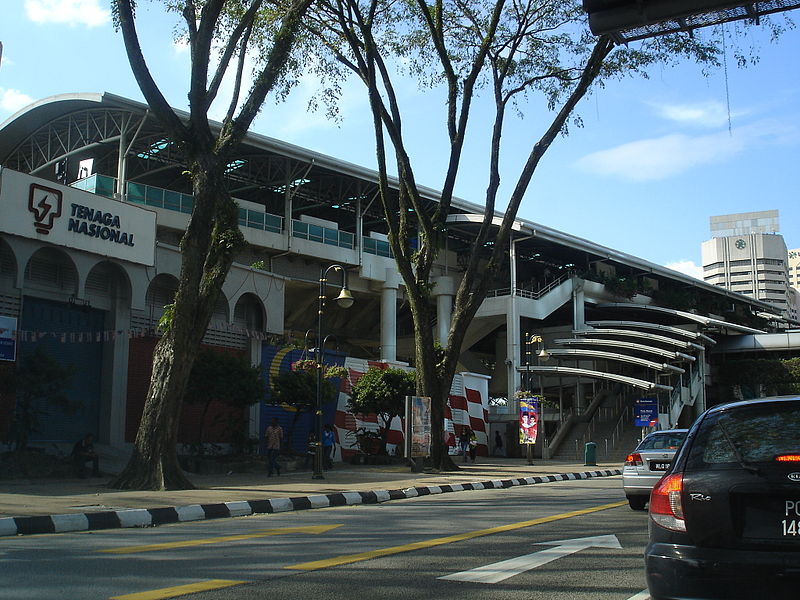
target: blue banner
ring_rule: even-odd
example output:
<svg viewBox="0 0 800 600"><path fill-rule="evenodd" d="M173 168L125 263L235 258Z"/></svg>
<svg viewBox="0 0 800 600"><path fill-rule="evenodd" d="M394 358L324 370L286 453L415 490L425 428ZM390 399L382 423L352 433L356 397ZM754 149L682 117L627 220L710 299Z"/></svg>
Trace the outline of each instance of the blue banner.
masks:
<svg viewBox="0 0 800 600"><path fill-rule="evenodd" d="M658 424L658 403L657 398L640 398L636 400L634 408L634 425L643 427L654 426Z"/></svg>

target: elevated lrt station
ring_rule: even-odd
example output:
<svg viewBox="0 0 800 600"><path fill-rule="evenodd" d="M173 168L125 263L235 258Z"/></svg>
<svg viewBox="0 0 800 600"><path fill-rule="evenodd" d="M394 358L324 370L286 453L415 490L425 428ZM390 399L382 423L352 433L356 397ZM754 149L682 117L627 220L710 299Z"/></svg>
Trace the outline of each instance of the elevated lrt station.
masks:
<svg viewBox="0 0 800 600"><path fill-rule="evenodd" d="M180 270L179 242L192 212L193 201L182 155L143 104L107 93L59 95L36 102L0 125L0 316L15 319L19 355L43 343L51 354L76 366L81 375L70 392L84 400L80 413L47 420L38 435L41 440L73 440L92 430L109 448L129 448L138 426L159 319L175 293ZM720 342L775 331L778 315L772 305L720 288L644 260L520 218L504 266L494 274L495 284L469 328L461 357L461 369L486 382L480 398L485 429L489 440L500 430L511 453L517 452L517 399L526 391L544 396L543 428L536 454L568 457L592 438L608 459L627 451L634 429L631 408L638 397L658 398L662 427L688 423L709 404L728 399L713 396L714 354ZM203 343L235 350L274 374L275 364L265 360L293 342L301 345L317 321L319 274L334 263L345 267L355 302L349 310L327 309L325 319L332 355L413 367L413 330L403 287L390 249L373 171L251 132L227 171L230 192L239 204L240 227L248 243L232 268ZM456 200L433 283L439 341L446 343L453 298L483 210L480 206ZM250 435L263 435L269 413L262 405L249 414ZM438 201L436 190L424 190L431 207Z"/></svg>

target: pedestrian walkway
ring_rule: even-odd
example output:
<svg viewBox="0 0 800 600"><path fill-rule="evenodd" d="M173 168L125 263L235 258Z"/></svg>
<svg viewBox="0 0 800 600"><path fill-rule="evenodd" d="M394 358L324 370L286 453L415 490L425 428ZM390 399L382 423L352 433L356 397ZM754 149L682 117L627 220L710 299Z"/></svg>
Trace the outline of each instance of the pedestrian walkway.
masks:
<svg viewBox="0 0 800 600"><path fill-rule="evenodd" d="M525 459L503 458L484 458L475 463L459 464L461 471L441 473L414 473L406 466L359 466L337 463L336 468L325 472L324 479L312 479L310 471L293 471L277 477L267 478L266 473L233 473L226 475L189 475L196 489L160 491L117 491L106 487L111 478L3 481L0 490L0 536L156 525L175 522L351 504L372 503L424 495L476 489L500 488L562 480L621 475L621 465L586 466L581 463L540 460L529 466Z"/></svg>

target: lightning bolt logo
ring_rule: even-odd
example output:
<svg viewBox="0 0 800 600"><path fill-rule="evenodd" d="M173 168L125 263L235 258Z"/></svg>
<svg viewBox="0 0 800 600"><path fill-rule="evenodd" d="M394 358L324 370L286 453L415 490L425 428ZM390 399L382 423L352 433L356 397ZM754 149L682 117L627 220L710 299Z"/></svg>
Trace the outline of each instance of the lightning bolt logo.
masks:
<svg viewBox="0 0 800 600"><path fill-rule="evenodd" d="M48 194L43 194L41 199L37 205L41 210L35 212L36 222L44 222L46 215L51 211L53 207L48 201Z"/></svg>
<svg viewBox="0 0 800 600"><path fill-rule="evenodd" d="M49 234L53 226L55 219L61 215L62 209L62 191L37 184L32 184L30 188L28 203L28 208L34 217L34 226L37 233L45 234Z"/></svg>

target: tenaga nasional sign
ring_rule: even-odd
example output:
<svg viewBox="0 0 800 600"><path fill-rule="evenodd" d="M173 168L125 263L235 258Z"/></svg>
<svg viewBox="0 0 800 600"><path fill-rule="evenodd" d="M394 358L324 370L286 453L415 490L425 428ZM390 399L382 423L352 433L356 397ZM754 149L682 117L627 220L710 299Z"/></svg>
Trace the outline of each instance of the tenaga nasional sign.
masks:
<svg viewBox="0 0 800 600"><path fill-rule="evenodd" d="M156 222L156 214L152 211L80 190L37 178L4 168L0 173L0 208L4 217L0 220L0 231L149 266L154 264Z"/></svg>

